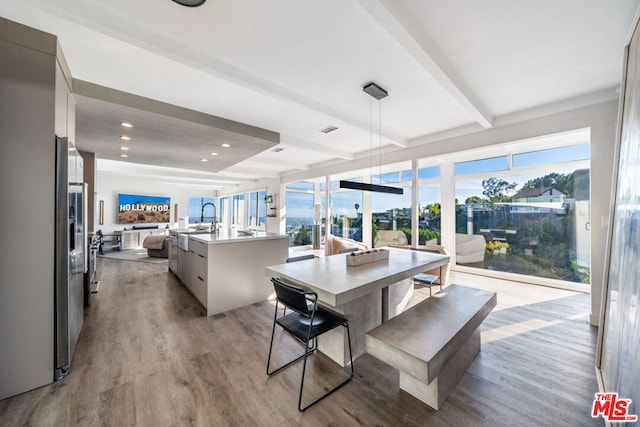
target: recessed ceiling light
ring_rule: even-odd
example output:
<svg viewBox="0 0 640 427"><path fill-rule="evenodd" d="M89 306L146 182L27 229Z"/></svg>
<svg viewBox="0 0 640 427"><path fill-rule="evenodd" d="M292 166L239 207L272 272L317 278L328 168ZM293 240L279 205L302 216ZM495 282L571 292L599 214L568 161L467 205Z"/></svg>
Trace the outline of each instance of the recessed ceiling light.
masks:
<svg viewBox="0 0 640 427"><path fill-rule="evenodd" d="M120 146L120 149L124 151L128 151L129 149L129 147L124 146Z"/></svg>
<svg viewBox="0 0 640 427"><path fill-rule="evenodd" d="M227 143L223 143L225 144L222 144L222 147L229 148L230 146L231 145Z"/></svg>
<svg viewBox="0 0 640 427"><path fill-rule="evenodd" d="M320 132L327 134L338 129L336 126L334 126L332 125L320 130Z"/></svg>
<svg viewBox="0 0 640 427"><path fill-rule="evenodd" d="M206 162L209 160L205 158L201 158L200 161L202 162Z"/></svg>
<svg viewBox="0 0 640 427"><path fill-rule="evenodd" d="M130 128L134 127L133 124L132 124L128 122L122 122L120 123L122 127Z"/></svg>
<svg viewBox="0 0 640 427"><path fill-rule="evenodd" d="M271 151L276 153L280 152L284 150L284 148L280 147L275 147L277 148L273 148Z"/></svg>
<svg viewBox="0 0 640 427"><path fill-rule="evenodd" d="M127 141L131 140L131 137L125 135L121 135L119 138L123 140L127 140Z"/></svg>
<svg viewBox="0 0 640 427"><path fill-rule="evenodd" d="M211 152L210 155L215 156L219 155L218 154L217 152Z"/></svg>
<svg viewBox="0 0 640 427"><path fill-rule="evenodd" d="M120 154L120 157L125 158L129 157L128 156L127 154Z"/></svg>

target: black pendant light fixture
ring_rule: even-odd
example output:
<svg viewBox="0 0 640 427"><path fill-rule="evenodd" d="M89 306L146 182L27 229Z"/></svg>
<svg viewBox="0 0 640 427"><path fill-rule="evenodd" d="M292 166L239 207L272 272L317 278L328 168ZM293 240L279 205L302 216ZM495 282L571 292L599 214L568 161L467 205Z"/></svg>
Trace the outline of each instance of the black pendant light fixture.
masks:
<svg viewBox="0 0 640 427"><path fill-rule="evenodd" d="M366 191L394 194L403 194L403 188L393 187L391 186L377 185L370 183L364 183L345 180L340 180L339 184L340 188L351 189ZM388 92L384 89L373 82L363 85L363 91L379 101L388 96ZM372 132L370 129L370 138L372 138ZM380 140L381 138L381 125L380 127ZM372 121L371 116L369 121ZM370 154L372 158L372 153L370 153Z"/></svg>
<svg viewBox="0 0 640 427"><path fill-rule="evenodd" d="M190 7L197 7L202 5L207 0L172 0L175 2L183 6Z"/></svg>

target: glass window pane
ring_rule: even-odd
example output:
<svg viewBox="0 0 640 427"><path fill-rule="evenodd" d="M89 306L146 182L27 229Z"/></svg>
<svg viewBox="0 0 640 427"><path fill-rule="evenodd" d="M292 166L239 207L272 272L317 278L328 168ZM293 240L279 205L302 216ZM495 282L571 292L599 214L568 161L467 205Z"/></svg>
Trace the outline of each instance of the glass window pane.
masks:
<svg viewBox="0 0 640 427"><path fill-rule="evenodd" d="M398 172L394 172L392 173L388 173L380 175L373 175L372 178L372 183L375 184L382 184L380 185L395 183L399 183L400 181L400 173Z"/></svg>
<svg viewBox="0 0 640 427"><path fill-rule="evenodd" d="M582 144L570 146L530 152L513 155L513 167L535 166L563 162L583 160L588 160L590 157L590 148L589 144Z"/></svg>
<svg viewBox="0 0 640 427"><path fill-rule="evenodd" d="M238 195L233 195L231 201L231 224L235 224L240 226L244 226L245 220L245 194L240 194Z"/></svg>
<svg viewBox="0 0 640 427"><path fill-rule="evenodd" d="M189 223L212 222L214 210L214 208L207 203L215 203L215 199L211 197L194 196L196 197L189 197L188 202L188 209ZM202 210L204 205L204 211Z"/></svg>
<svg viewBox="0 0 640 427"><path fill-rule="evenodd" d="M331 234L336 236L354 239L358 241L362 241L362 191L354 190L347 190L345 191L335 191L330 193L331 217Z"/></svg>
<svg viewBox="0 0 640 427"><path fill-rule="evenodd" d="M262 190L258 192L258 222L257 229L265 231L266 227L266 221L267 207L264 201L266 194L266 190Z"/></svg>
<svg viewBox="0 0 640 427"><path fill-rule="evenodd" d="M421 179L435 178L440 176L440 168L439 166L436 166L432 167L420 168L418 171L418 178Z"/></svg>
<svg viewBox="0 0 640 427"><path fill-rule="evenodd" d="M412 172L411 170L407 170L402 172L402 181L405 182L411 182L412 178Z"/></svg>
<svg viewBox="0 0 640 427"><path fill-rule="evenodd" d="M419 245L437 245L441 244L441 188L440 183L420 184L419 191L418 207L419 215L418 223L419 241Z"/></svg>
<svg viewBox="0 0 640 427"><path fill-rule="evenodd" d="M498 171L507 170L508 168L508 159L506 155L501 157L498 157L478 160L458 163L455 164L455 174L456 176Z"/></svg>
<svg viewBox="0 0 640 427"><path fill-rule="evenodd" d="M266 207L264 201L264 195L266 194L265 190L260 192L253 192L249 193L249 222L248 224L250 228L260 230L264 230L264 218L260 219L260 214L266 212Z"/></svg>
<svg viewBox="0 0 640 427"><path fill-rule="evenodd" d="M304 193L293 191L287 191L285 195L286 199L285 203L286 213L286 232L289 236L289 242L290 246L294 246L311 245L311 239L313 220L313 214L312 209L314 201L314 195L311 193Z"/></svg>
<svg viewBox="0 0 640 427"><path fill-rule="evenodd" d="M456 182L456 257L459 264L491 270L522 274L588 284L590 279L589 184L589 169L563 171L559 169L536 175L514 175L492 179L462 180ZM514 188L507 190L505 183L516 184Z"/></svg>
<svg viewBox="0 0 640 427"><path fill-rule="evenodd" d="M411 244L411 186L403 186L404 193L400 195L373 192L371 193L372 213L372 220L373 226L371 247L377 247L386 246L391 241L396 244Z"/></svg>
<svg viewBox="0 0 640 427"><path fill-rule="evenodd" d="M230 211L231 213L230 207L230 203L229 198L230 197L226 196L220 199L220 219L223 224L227 226L231 226L231 220Z"/></svg>
<svg viewBox="0 0 640 427"><path fill-rule="evenodd" d="M286 189L289 190L313 191L313 184L312 182L302 181L296 181L298 182L294 182L286 184Z"/></svg>

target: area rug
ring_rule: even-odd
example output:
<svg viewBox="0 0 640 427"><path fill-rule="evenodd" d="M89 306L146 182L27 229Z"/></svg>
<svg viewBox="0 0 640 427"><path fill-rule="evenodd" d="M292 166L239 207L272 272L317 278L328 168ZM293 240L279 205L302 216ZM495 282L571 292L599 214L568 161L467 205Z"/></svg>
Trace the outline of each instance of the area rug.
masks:
<svg viewBox="0 0 640 427"><path fill-rule="evenodd" d="M148 257L146 249L127 249L129 250L117 251L111 251L107 252L103 255L98 255L99 257L122 260L131 261L153 263L168 263L168 258Z"/></svg>

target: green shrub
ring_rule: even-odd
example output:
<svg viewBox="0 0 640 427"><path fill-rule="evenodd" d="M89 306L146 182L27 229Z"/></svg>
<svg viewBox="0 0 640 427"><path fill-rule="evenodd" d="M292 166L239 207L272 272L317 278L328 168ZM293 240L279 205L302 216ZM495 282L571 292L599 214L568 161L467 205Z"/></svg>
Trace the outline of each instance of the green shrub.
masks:
<svg viewBox="0 0 640 427"><path fill-rule="evenodd" d="M440 242L441 232L428 229L418 229L419 237L419 245L425 245L428 240L437 239L438 242ZM403 231L407 237L408 243L411 244L411 228L399 228L399 230Z"/></svg>

